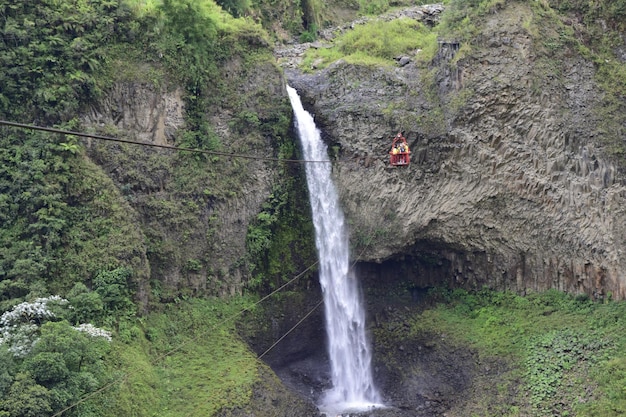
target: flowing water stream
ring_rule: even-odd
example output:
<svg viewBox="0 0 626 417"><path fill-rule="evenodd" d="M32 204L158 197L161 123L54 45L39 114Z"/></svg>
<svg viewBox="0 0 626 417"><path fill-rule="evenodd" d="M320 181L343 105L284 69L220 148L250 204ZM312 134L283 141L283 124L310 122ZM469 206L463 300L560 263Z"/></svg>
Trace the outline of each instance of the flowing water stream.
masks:
<svg viewBox="0 0 626 417"><path fill-rule="evenodd" d="M338 413L349 411L360 411L383 406L381 398L373 382L371 370L371 351L365 328L365 313L361 301L360 287L350 268L348 238L344 216L339 203L338 195L331 178L331 163L306 163L305 167L320 267L320 282L324 298L328 348L331 365L332 388L327 391L320 400L319 408L323 412L334 417ZM322 161L329 159L327 149L323 141L311 115L305 110L295 89L287 85L287 89L295 115L296 125L303 150L304 160Z"/></svg>

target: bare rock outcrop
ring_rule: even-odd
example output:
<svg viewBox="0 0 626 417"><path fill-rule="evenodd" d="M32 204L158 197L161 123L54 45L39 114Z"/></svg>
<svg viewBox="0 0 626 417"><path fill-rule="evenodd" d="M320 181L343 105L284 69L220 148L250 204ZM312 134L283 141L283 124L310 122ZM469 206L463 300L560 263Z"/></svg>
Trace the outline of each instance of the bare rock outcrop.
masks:
<svg viewBox="0 0 626 417"><path fill-rule="evenodd" d="M136 140L162 145L173 144L175 132L184 126L184 105L181 88L176 88L171 91L148 83L134 82L119 82L112 87L108 95L103 98L96 106L91 107L82 117L84 123L91 126L108 127L114 127L120 131L126 131L135 132Z"/></svg>
<svg viewBox="0 0 626 417"><path fill-rule="evenodd" d="M310 76L287 68L288 82L297 89L330 144L339 150L334 172L352 232L351 239L365 276L378 279L403 273L414 285L423 287L447 283L468 288L490 287L521 292L553 288L601 299L610 295L616 299L626 299L626 212L625 208L626 187L613 162L607 157L597 133L603 121L593 111L603 93L594 83L594 66L575 54L557 64L560 77L552 77L539 63L527 25L533 12L528 5L510 1L498 14L487 15L477 47L460 62L451 62L461 45L452 41L440 43L440 52L434 63L435 82L429 81L427 71L412 63L396 68L369 68L338 62ZM413 152L411 167L390 169L387 154L391 135L403 130Z"/></svg>

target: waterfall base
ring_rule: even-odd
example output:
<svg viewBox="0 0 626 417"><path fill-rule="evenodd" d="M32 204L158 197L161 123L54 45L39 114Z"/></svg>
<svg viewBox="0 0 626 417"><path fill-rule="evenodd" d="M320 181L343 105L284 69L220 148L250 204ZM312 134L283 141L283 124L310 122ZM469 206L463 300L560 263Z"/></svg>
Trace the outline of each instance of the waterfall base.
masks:
<svg viewBox="0 0 626 417"><path fill-rule="evenodd" d="M320 413L274 414L289 417L338 417L442 417L451 410L460 410L456 415L471 415L479 398L490 404L491 415L498 415L499 405L513 400L518 386L506 379L511 368L505 361L498 358L479 358L470 347L454 343L454 338L440 333L425 332L410 334L401 330L412 321L417 313L434 305L428 295L409 290L389 292L389 288L406 288L399 285L401 281L385 281L363 274L368 278L365 284L369 295L368 312L371 318L376 352L373 365L375 382L382 394L381 404L363 403L340 403L343 396L330 400L327 393L332 391L331 370L327 351L323 311L318 309L262 358L288 389L313 405ZM249 317L253 321L240 328L249 332L242 335L257 354L263 353L282 335L289 332L307 311L311 311L320 298L320 289L312 285L303 297L295 293L287 294ZM269 391L259 397L280 403L281 399ZM231 417L243 417L247 415L242 413Z"/></svg>
<svg viewBox="0 0 626 417"><path fill-rule="evenodd" d="M338 402L334 403L326 403L318 405L319 410L322 415L328 417L332 417L357 414L385 408L387 407L383 404L377 404L365 402Z"/></svg>

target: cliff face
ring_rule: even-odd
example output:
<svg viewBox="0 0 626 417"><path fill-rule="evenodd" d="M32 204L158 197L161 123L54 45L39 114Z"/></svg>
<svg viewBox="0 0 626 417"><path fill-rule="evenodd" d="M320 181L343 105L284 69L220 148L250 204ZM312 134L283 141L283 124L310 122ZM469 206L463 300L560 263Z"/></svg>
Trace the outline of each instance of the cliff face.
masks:
<svg viewBox="0 0 626 417"><path fill-rule="evenodd" d="M406 276L405 280L418 288L447 283L468 288L490 287L521 292L553 288L573 293L584 293L596 298L626 299L626 262L621 252L626 249L626 188L617 166L606 155L601 133L604 121L595 110L604 93L595 83L594 66L573 52L553 62L537 49L533 26L538 24L531 7L522 2L509 2L496 13L486 15L480 36L461 60L455 56L463 45L454 41L440 42L440 51L431 68L421 68L414 63L389 69L355 66L340 62L311 75L287 69L288 82L297 89L330 144L340 149L334 171L346 214L352 227L352 242L366 280ZM407 168L389 168L388 157L391 136L403 130L412 150L412 165Z"/></svg>
<svg viewBox="0 0 626 417"><path fill-rule="evenodd" d="M151 267L152 298L166 301L181 295L202 294L230 295L240 293L250 276L250 260L247 256L246 237L249 226L256 218L274 185L280 183L280 166L263 158L275 158L279 138L288 136L288 102L285 94L283 76L272 60L268 50L265 58L259 58L254 68L237 57L225 63L224 80L215 81L227 86L238 101L230 101L217 95L211 85L206 88L205 99L216 103L204 110L202 116L210 125L209 130L200 132L198 137L209 145L185 144L185 136L192 130L187 127L185 94L180 88L164 82L159 85L133 80L119 80L106 97L84 114L82 121L88 128L116 137L160 145L207 148L220 152L248 155L254 159L245 159L211 156L131 145L91 141L88 148L88 156L98 163L114 181L139 218L146 237L147 254ZM283 126L276 126L273 117L285 114ZM266 130L264 124L275 126L275 132Z"/></svg>

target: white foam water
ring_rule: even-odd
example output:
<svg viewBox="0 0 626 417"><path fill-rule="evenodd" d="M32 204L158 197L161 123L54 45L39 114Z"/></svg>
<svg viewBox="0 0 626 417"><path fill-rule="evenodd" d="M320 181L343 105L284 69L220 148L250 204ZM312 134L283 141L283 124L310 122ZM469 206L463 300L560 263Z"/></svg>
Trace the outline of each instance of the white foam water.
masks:
<svg viewBox="0 0 626 417"><path fill-rule="evenodd" d="M320 282L324 298L326 325L328 337L328 350L331 366L331 374L333 387L324 393L319 404L320 411L332 417L347 412L357 412L370 410L375 407L384 407L379 393L374 384L371 369L371 351L365 328L365 315L358 281L352 272L349 263L349 255L348 236L343 212L340 206L337 192L331 177L331 163L310 162L305 164L305 168L315 231L315 236L320 268ZM328 160L328 151L313 118L303 107L299 96L294 88L286 86L294 112L296 125L303 150L304 160L321 161Z"/></svg>

